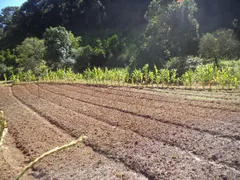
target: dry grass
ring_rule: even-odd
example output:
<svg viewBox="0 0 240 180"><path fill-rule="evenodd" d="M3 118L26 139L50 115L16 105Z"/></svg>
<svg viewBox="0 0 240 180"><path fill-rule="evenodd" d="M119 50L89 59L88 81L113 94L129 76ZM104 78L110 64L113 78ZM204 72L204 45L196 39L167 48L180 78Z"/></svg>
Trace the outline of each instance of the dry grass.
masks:
<svg viewBox="0 0 240 180"><path fill-rule="evenodd" d="M0 111L0 116L1 114L0 121L0 147L2 144L4 135L5 135L7 128L7 124L4 113L3 111Z"/></svg>

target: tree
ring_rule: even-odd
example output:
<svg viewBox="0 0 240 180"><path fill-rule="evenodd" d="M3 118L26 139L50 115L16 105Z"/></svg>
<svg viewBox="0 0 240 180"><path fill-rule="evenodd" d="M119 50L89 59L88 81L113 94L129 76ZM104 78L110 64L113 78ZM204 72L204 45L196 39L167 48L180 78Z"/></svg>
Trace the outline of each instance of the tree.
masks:
<svg viewBox="0 0 240 180"><path fill-rule="evenodd" d="M80 36L76 37L74 35L70 30L69 35L69 37L71 45L71 48L74 49L78 49L80 46L82 42L82 38Z"/></svg>
<svg viewBox="0 0 240 180"><path fill-rule="evenodd" d="M194 54L197 52L198 32L198 23L194 16L194 15L197 10L196 4L194 0L186 0L177 2L172 0L153 0L150 5L148 10L146 16L148 23L147 27L143 35L143 39L141 48L139 54L139 67L150 61L152 65L155 64L158 66L162 66L170 57L184 56Z"/></svg>
<svg viewBox="0 0 240 180"><path fill-rule="evenodd" d="M18 57L19 68L24 70L25 71L31 70L36 74L40 74L46 67L45 65L46 63L44 59L45 51L44 41L36 38L26 38L22 43L21 45L18 45L16 49Z"/></svg>
<svg viewBox="0 0 240 180"><path fill-rule="evenodd" d="M22 18L22 14L20 12L18 7L10 6L3 9L2 10L0 16L0 50L6 50L6 49L15 47L16 45L17 44L24 40L24 37L27 31L26 30L24 24L25 26L25 23Z"/></svg>
<svg viewBox="0 0 240 180"><path fill-rule="evenodd" d="M15 54L15 50L11 51L8 49L4 51L2 51L4 50L0 51L0 79L3 79L3 75L6 74L8 76L10 76L16 69L15 67L19 66L18 65L17 60L17 56Z"/></svg>
<svg viewBox="0 0 240 180"><path fill-rule="evenodd" d="M6 65L5 64L5 57L0 54L0 79L2 79L4 73L6 73L8 69Z"/></svg>
<svg viewBox="0 0 240 180"><path fill-rule="evenodd" d="M19 9L18 7L14 6L9 6L1 10L0 19L0 24L2 28L4 28L2 27L8 28L9 24L10 26L12 22L12 18Z"/></svg>
<svg viewBox="0 0 240 180"><path fill-rule="evenodd" d="M206 33L200 40L199 49L199 53L202 58L206 58L214 61L215 65L218 66L218 63L219 59L223 58L232 59L238 59L240 56L239 50L240 44L235 35L234 36L234 31L230 29L224 29L222 30L217 30L216 32L212 33Z"/></svg>
<svg viewBox="0 0 240 180"><path fill-rule="evenodd" d="M67 31L64 27L59 26L54 28L51 27L47 29L46 30L44 34L44 43L46 47L46 59L48 66L55 70L58 68L70 65L71 64L73 64L73 60L70 57L71 46L71 42L69 37L69 33Z"/></svg>

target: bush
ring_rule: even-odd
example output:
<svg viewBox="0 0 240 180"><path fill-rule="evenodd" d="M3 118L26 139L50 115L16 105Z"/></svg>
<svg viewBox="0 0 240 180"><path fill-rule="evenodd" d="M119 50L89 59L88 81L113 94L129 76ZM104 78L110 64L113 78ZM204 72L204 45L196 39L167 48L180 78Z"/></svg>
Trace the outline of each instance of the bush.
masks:
<svg viewBox="0 0 240 180"><path fill-rule="evenodd" d="M188 57L178 57L172 58L166 63L165 68L172 69L177 69L178 75L178 76L182 76L186 71L190 69L195 70L197 66L202 65L203 63L203 59L202 59L198 57L190 56L186 56Z"/></svg>
<svg viewBox="0 0 240 180"><path fill-rule="evenodd" d="M106 59L106 55L104 49L98 48L94 48L88 45L89 46L82 47L72 50L72 56L75 60L74 69L75 71L80 72L89 67L93 68L95 66L101 67L105 65Z"/></svg>

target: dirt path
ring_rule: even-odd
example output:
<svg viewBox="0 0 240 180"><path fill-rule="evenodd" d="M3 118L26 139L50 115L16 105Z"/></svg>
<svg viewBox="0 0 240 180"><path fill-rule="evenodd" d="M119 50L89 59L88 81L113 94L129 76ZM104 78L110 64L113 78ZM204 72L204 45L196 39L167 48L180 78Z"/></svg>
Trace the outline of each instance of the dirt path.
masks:
<svg viewBox="0 0 240 180"><path fill-rule="evenodd" d="M115 161L120 161L137 172L140 172L150 179L197 179L201 176L201 179L238 179L240 176L240 172L234 166L233 160L234 156L238 156L237 151L238 141L230 141L229 139L225 139L223 144L229 142L229 146L233 147L230 151L236 154L226 160L225 159L223 164L207 160L207 158L202 159L187 150L188 146L184 149L169 143L170 139L166 144L167 138L172 139L171 131L174 131L174 126L168 135L166 134L165 142L159 138L158 139L147 137L157 133L156 129L148 134L143 129L145 128L143 124L141 129L133 130L129 128L129 124L124 127L124 124L115 125L109 121L99 118L107 114L101 113L97 118L97 114L87 114L86 111L92 112L96 109L90 109L85 102L85 106L75 103L80 100L68 99L62 96L61 101L55 101L61 97L50 94L54 99L48 100L36 97L36 91L31 93L23 86L14 86L13 89L14 94L20 101L45 118L52 124L63 130L72 136L77 137L82 134L86 134L89 138L87 145ZM181 134L181 130L179 133L185 141L192 141L194 137L201 139L197 134L190 135L195 131L190 129L190 131L186 131ZM221 141L216 137L209 134L209 137L203 135L207 134L204 132L201 136L206 139L209 138L210 140L206 142L206 146L213 140L217 140L217 144L213 147L217 150L217 145ZM92 98L81 95L84 98L95 102L99 100L94 97ZM63 106L71 102L74 108L65 107ZM173 124L169 124L164 133L168 133L167 128L170 129ZM133 121L138 121L138 116L129 123L134 125ZM164 126L160 126L157 122L157 128L164 128ZM151 124L153 129L155 128L155 124ZM175 132L178 135L178 130L176 127ZM54 87L50 90L57 91ZM224 150L224 145L219 148ZM65 91L63 87L61 87L61 91ZM184 133L188 133L185 137L184 137ZM176 144L181 144L179 140ZM205 144L201 144L203 149ZM79 111L75 110L78 106ZM46 92L42 92L42 94L47 94ZM76 95L74 92L69 93ZM164 132L160 132L160 138L162 133ZM228 160L230 164L226 164ZM123 117L125 115L122 111ZM187 138L189 134L190 139ZM173 139L172 142L177 141ZM227 166L232 165L233 167Z"/></svg>
<svg viewBox="0 0 240 180"><path fill-rule="evenodd" d="M24 162L16 162L25 164L37 156L55 147L68 143L74 139L71 135L60 129L43 117L30 109L14 97L12 95L10 88L6 87L1 87L0 104L0 108L5 112L9 128L9 133L13 138L17 148L21 151L21 154L28 160ZM80 144L79 146L60 153L52 157L47 158L34 168L30 175L26 176L25 179L70 179L100 179L104 178L109 179L121 179L122 177L125 179L147 179L146 177L129 169L122 163L111 160L98 152L94 152L90 147ZM13 162L10 163L11 167L7 166L6 161L0 169L1 175L1 180L8 180L13 178L15 174L20 168L16 170L11 168L18 165ZM28 96L21 96L27 100ZM9 171L5 171L6 167ZM81 132L78 136L82 135ZM8 172L13 172L9 174ZM36 102L38 101L32 100Z"/></svg>

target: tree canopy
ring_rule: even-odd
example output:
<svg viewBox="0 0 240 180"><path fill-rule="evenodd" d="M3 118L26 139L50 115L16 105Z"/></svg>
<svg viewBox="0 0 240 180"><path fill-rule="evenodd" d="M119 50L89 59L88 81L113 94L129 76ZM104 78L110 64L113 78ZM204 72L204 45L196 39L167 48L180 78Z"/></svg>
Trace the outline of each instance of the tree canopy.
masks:
<svg viewBox="0 0 240 180"><path fill-rule="evenodd" d="M146 15L148 22L147 27L143 35L142 47L139 54L140 66L150 62L159 66L163 66L163 65L169 58L177 56L184 56L196 53L197 49L198 33L198 23L194 16L197 10L196 3L192 0L185 0L181 2L161 0L153 0L150 5Z"/></svg>
<svg viewBox="0 0 240 180"><path fill-rule="evenodd" d="M222 58L233 59L238 59L240 56L239 47L240 49L240 43L237 39L236 35L234 35L234 31L229 29L225 30L224 29L222 30L217 30L216 32L212 33L208 33L203 36L200 41L199 48L199 53L203 58L212 59L214 60L216 66L217 64L218 66L218 60Z"/></svg>
<svg viewBox="0 0 240 180"><path fill-rule="evenodd" d="M21 69L25 71L30 70L37 74L45 64L50 70L55 70L59 68L71 67L76 71L83 71L87 68L93 68L93 66L114 68L117 67L129 67L129 69L137 68L149 63L149 68L153 69L154 65L161 67L171 64L177 67L183 67L179 64L184 64L183 71L188 67L199 64L202 59L206 59L217 60L222 58L235 59L239 59L240 37L240 26L238 21L240 14L237 7L240 7L240 3L235 0L157 0L51 0L28 0L20 7L7 7L1 10L0 17L0 77L4 73L10 74Z"/></svg>

